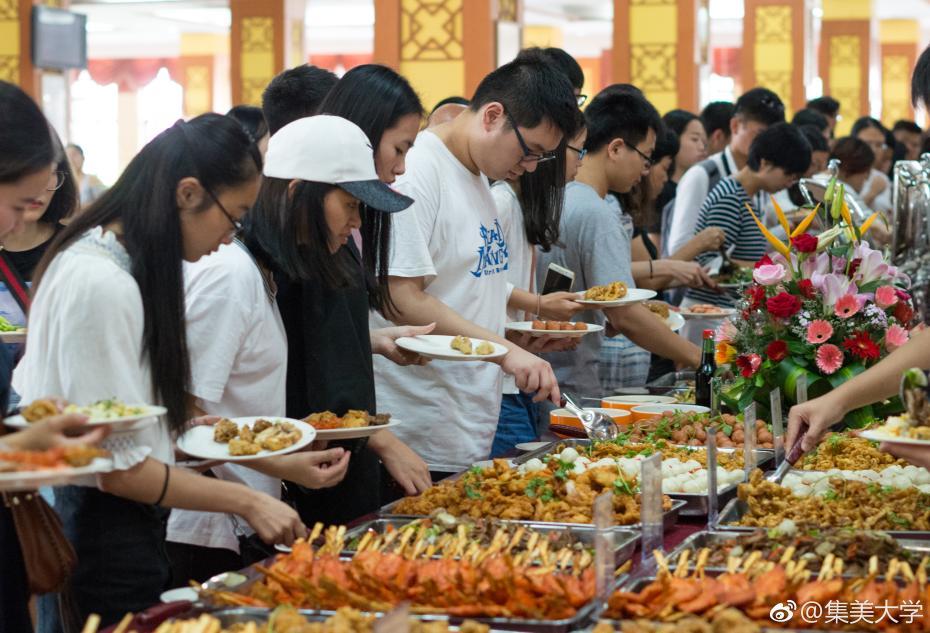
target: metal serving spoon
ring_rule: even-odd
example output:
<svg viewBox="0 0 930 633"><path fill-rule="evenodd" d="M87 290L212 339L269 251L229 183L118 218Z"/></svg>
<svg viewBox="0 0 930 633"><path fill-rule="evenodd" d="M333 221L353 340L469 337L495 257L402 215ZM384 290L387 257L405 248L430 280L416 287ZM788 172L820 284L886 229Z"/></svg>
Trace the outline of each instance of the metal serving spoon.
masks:
<svg viewBox="0 0 930 633"><path fill-rule="evenodd" d="M581 401L577 397L567 392L563 392L562 395L563 406L578 417L581 421L589 438L596 440L612 440L618 435L619 429L614 420L598 412L583 408L579 403Z"/></svg>

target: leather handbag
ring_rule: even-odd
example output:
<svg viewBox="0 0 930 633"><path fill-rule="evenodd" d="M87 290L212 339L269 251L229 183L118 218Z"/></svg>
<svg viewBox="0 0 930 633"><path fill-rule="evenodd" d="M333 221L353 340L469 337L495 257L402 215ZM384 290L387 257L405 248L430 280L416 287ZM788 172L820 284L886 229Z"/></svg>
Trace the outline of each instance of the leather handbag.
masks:
<svg viewBox="0 0 930 633"><path fill-rule="evenodd" d="M77 556L73 547L64 534L60 518L37 491L12 493L8 492L2 493L3 503L10 509L21 549L30 593L35 594L42 594L60 591L77 564Z"/></svg>

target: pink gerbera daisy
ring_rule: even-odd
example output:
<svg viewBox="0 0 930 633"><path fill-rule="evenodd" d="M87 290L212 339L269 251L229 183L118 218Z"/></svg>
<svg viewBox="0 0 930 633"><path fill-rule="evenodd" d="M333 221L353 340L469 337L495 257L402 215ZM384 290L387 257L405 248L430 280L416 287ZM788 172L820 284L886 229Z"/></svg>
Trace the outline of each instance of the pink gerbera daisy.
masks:
<svg viewBox="0 0 930 633"><path fill-rule="evenodd" d="M824 320L815 320L810 323L807 329L806 338L807 342L813 344L819 344L827 342L833 334L833 329L830 323Z"/></svg>
<svg viewBox="0 0 930 633"><path fill-rule="evenodd" d="M817 367L826 375L831 375L837 371L842 367L844 359L844 354L837 346L830 344L825 344L818 347L815 357Z"/></svg>
<svg viewBox="0 0 930 633"><path fill-rule="evenodd" d="M853 294L847 294L840 298L836 303L834 309L835 316L845 319L851 317L859 311L860 307L858 300Z"/></svg>
<svg viewBox="0 0 930 633"><path fill-rule="evenodd" d="M893 350L905 344L909 338L909 334L906 328L896 324L889 327L886 333L885 340L886 345L889 350Z"/></svg>

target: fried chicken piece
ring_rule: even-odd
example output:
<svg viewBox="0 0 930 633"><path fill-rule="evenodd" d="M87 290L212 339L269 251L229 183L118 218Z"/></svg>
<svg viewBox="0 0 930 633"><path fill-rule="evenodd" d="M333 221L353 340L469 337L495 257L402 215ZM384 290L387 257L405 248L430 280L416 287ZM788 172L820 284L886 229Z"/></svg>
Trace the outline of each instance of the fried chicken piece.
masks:
<svg viewBox="0 0 930 633"><path fill-rule="evenodd" d="M669 305L660 301L646 301L644 304L648 309L659 317L664 320L668 319L669 315Z"/></svg>
<svg viewBox="0 0 930 633"><path fill-rule="evenodd" d="M62 448L63 453L62 457L71 467L81 467L89 465L95 458L109 455L108 451L94 446L86 445L70 445Z"/></svg>
<svg viewBox="0 0 930 633"><path fill-rule="evenodd" d="M467 337L459 335L453 338L450 344L451 348L467 355L472 355L473 353L472 341Z"/></svg>
<svg viewBox="0 0 930 633"><path fill-rule="evenodd" d="M331 411L325 411L321 413L314 413L307 416L303 421L318 430L325 430L341 428L342 424L342 420Z"/></svg>
<svg viewBox="0 0 930 633"><path fill-rule="evenodd" d="M494 346L490 342L486 341L481 341L475 349L475 354L480 355L489 355L494 353Z"/></svg>
<svg viewBox="0 0 930 633"><path fill-rule="evenodd" d="M227 443L234 438L238 437L240 430L237 424L227 418L223 418L214 425L214 441L221 443Z"/></svg>
<svg viewBox="0 0 930 633"><path fill-rule="evenodd" d="M234 438L229 441L229 452L231 456L244 456L255 455L261 451L261 447L256 443L239 438Z"/></svg>
<svg viewBox="0 0 930 633"><path fill-rule="evenodd" d="M369 416L367 411L361 410L350 410L342 417L343 425L342 423L343 428L356 428L367 427L369 424Z"/></svg>
<svg viewBox="0 0 930 633"><path fill-rule="evenodd" d="M370 425L374 426L378 426L385 425L389 424L391 418L391 414L383 414L377 414L373 416L369 415L369 421Z"/></svg>
<svg viewBox="0 0 930 633"><path fill-rule="evenodd" d="M266 419L260 419L255 422L252 428L253 433L258 434L267 429L272 427L274 424L270 421Z"/></svg>
<svg viewBox="0 0 930 633"><path fill-rule="evenodd" d="M247 425L244 425L239 428L239 438L247 442L255 442L255 434L252 428Z"/></svg>
<svg viewBox="0 0 930 633"><path fill-rule="evenodd" d="M284 422L277 422L274 426L263 431L256 436L255 440L263 449L271 451L278 451L291 446L301 439L302 433L290 423Z"/></svg>
<svg viewBox="0 0 930 633"><path fill-rule="evenodd" d="M627 293L627 288L626 284L620 281L616 281L606 285L596 286L589 289L585 292L585 299L595 301L613 301L624 297Z"/></svg>
<svg viewBox="0 0 930 633"><path fill-rule="evenodd" d="M59 414L59 409L55 402L49 399L40 399L32 402L23 409L21 413L22 417L29 422L35 422Z"/></svg>

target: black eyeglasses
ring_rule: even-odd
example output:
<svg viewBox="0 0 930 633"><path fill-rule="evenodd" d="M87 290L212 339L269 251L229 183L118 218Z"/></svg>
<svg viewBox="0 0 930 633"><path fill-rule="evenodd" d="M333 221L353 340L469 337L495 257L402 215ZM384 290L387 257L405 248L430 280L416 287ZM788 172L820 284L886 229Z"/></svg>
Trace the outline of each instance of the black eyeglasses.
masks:
<svg viewBox="0 0 930 633"><path fill-rule="evenodd" d="M642 159L644 163L644 169L650 169L653 164L653 159L645 154L641 151L634 145L630 143L626 143L626 146L636 152Z"/></svg>
<svg viewBox="0 0 930 633"><path fill-rule="evenodd" d="M532 152L519 131L516 123L510 114L505 111L505 115L514 132L523 152L523 157L522 161L534 161L538 163L546 162L556 158L555 152L546 152L540 153Z"/></svg>
<svg viewBox="0 0 930 633"><path fill-rule="evenodd" d="M587 100L589 96L584 94L580 94L576 96L577 100L577 104L580 108Z"/></svg>
<svg viewBox="0 0 930 633"><path fill-rule="evenodd" d="M578 160L582 160L586 156L587 152L586 148L580 149L567 144L567 148L577 153L578 155Z"/></svg>
<svg viewBox="0 0 930 633"><path fill-rule="evenodd" d="M46 189L48 191L56 191L61 188L64 184L66 180L67 176L67 172L63 171L55 171L50 178L49 185Z"/></svg>
<svg viewBox="0 0 930 633"><path fill-rule="evenodd" d="M204 188L204 189L210 197L217 205L223 214L229 221L233 228L233 233L237 235L242 231L243 225L241 221L235 219L226 209L216 196L208 189Z"/></svg>

